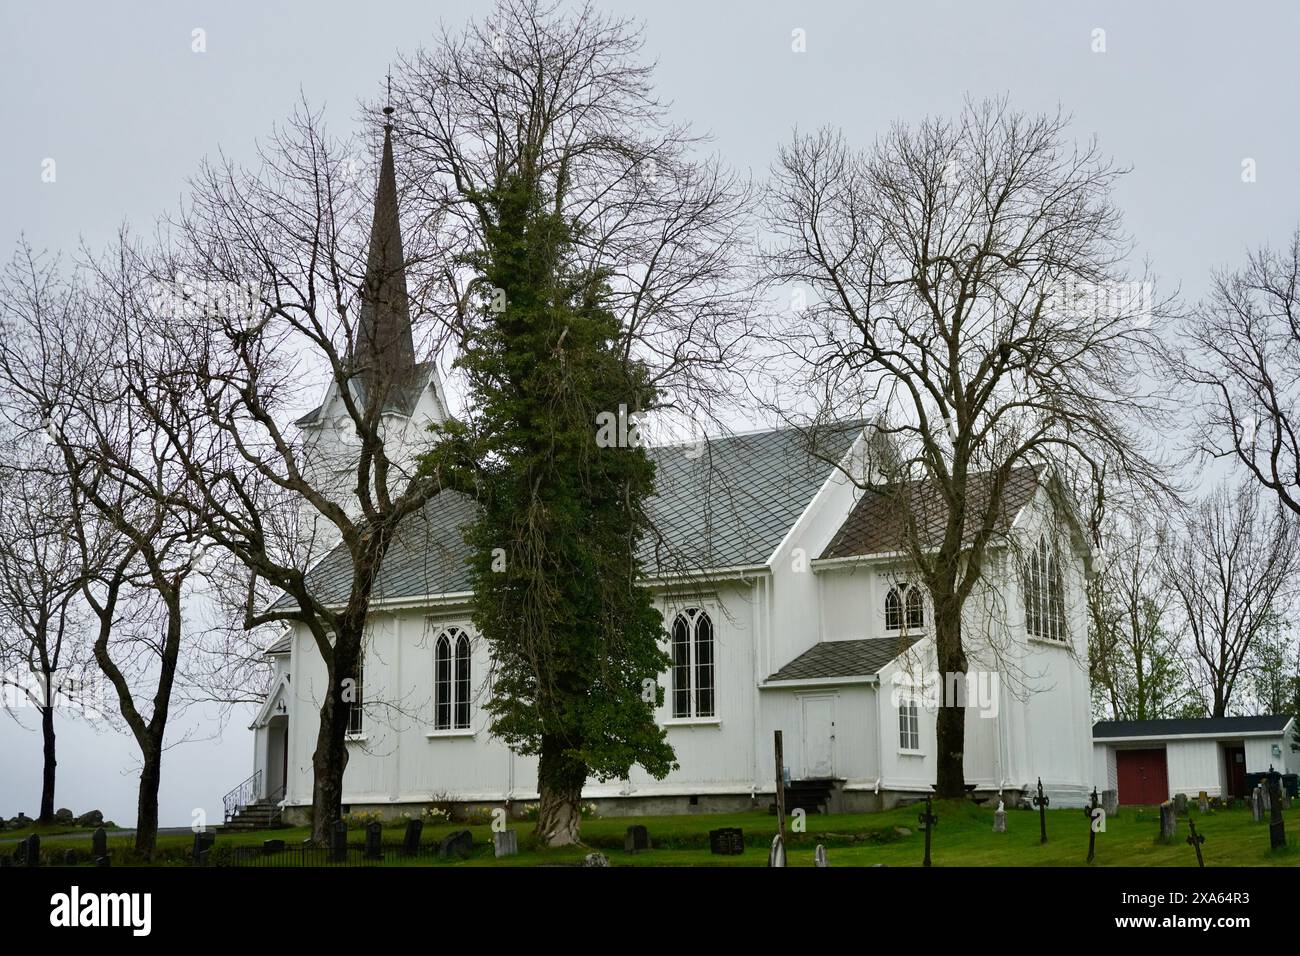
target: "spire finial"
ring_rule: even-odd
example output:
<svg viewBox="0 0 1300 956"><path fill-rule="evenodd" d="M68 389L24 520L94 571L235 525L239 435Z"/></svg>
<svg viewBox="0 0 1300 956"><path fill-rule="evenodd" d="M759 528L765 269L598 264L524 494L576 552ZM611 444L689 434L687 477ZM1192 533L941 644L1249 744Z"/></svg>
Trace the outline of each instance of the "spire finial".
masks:
<svg viewBox="0 0 1300 956"><path fill-rule="evenodd" d="M384 108L383 111L387 119L385 126L386 130L391 131L392 127L391 118L394 112L392 104L391 75L391 69L387 75L387 104Z"/></svg>

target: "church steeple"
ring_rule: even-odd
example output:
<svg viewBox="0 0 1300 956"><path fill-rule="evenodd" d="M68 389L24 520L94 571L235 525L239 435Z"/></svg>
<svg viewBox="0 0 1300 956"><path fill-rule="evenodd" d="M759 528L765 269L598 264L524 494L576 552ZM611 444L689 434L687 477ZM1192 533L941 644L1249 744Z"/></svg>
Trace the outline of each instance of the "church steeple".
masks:
<svg viewBox="0 0 1300 956"><path fill-rule="evenodd" d="M416 369L406 281L405 263L399 217L391 135L393 106L385 106L384 139L372 222L366 274L361 291L361 305L353 361L369 396L400 390L408 383Z"/></svg>

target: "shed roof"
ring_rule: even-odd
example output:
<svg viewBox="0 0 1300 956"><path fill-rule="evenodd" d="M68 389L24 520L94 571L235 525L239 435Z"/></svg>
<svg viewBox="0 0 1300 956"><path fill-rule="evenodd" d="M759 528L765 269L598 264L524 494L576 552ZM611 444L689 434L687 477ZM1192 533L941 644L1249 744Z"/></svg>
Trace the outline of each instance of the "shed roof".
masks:
<svg viewBox="0 0 1300 956"><path fill-rule="evenodd" d="M1177 737L1196 736L1220 737L1249 734L1281 733L1292 719L1288 714L1267 716L1217 717L1195 718L1177 718L1125 721L1099 721L1093 725L1093 739Z"/></svg>
<svg viewBox="0 0 1300 956"><path fill-rule="evenodd" d="M901 635L881 638L819 642L767 678L767 682L792 681L875 676L884 667L906 650L919 639L919 635Z"/></svg>

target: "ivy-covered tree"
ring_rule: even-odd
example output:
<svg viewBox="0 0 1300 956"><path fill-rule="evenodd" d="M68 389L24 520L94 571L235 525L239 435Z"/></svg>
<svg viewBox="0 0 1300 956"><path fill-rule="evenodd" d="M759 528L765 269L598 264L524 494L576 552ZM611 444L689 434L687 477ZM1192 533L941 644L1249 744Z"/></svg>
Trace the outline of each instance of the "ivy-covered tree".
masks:
<svg viewBox="0 0 1300 956"><path fill-rule="evenodd" d="M466 534L475 551L472 567L475 624L491 648L495 666L490 698L491 730L519 753L537 756L540 799L537 833L549 846L578 842L581 792L586 779L623 777L637 763L658 778L673 768L673 753L652 711L663 697L656 678L670 663L661 645L662 619L642 585L638 546L651 527L644 507L654 488L654 464L636 439L635 416L651 407L656 396L644 364L624 357L616 318L605 303L610 293L604 274L571 268L572 228L526 176L515 175L480 200L490 213L484 248L471 258L486 280L478 307L484 318L481 335L467 346L458 364L466 375L473 420L446 425L447 438L426 461L430 473L467 475L458 485L473 488L481 512Z"/></svg>

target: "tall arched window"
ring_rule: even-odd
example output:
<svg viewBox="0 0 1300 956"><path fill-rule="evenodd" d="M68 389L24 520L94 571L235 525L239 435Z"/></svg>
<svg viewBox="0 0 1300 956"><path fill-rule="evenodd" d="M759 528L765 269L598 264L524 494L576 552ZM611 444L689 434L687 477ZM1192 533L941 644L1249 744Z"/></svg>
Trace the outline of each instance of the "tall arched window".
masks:
<svg viewBox="0 0 1300 956"><path fill-rule="evenodd" d="M890 631L917 630L925 627L925 611L923 595L920 588L906 583L900 583L890 587L885 599L885 628Z"/></svg>
<svg viewBox="0 0 1300 956"><path fill-rule="evenodd" d="M1025 614L1027 631L1032 636L1044 639L1064 642L1067 638L1065 619L1063 582L1058 560L1046 537L1040 538L1025 564L1024 581Z"/></svg>
<svg viewBox="0 0 1300 956"><path fill-rule="evenodd" d="M672 716L676 718L715 717L714 629L708 612L698 608L689 608L675 615L670 632L672 665Z"/></svg>
<svg viewBox="0 0 1300 956"><path fill-rule="evenodd" d="M356 666L354 682L349 693L345 698L348 708L346 734L358 736L364 733L363 689L363 661L359 658Z"/></svg>
<svg viewBox="0 0 1300 956"><path fill-rule="evenodd" d="M434 642L434 730L468 729L470 724L471 667L470 642L467 634L461 628L451 627L441 631Z"/></svg>

